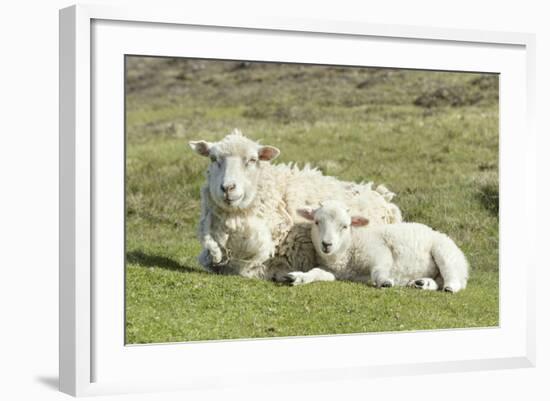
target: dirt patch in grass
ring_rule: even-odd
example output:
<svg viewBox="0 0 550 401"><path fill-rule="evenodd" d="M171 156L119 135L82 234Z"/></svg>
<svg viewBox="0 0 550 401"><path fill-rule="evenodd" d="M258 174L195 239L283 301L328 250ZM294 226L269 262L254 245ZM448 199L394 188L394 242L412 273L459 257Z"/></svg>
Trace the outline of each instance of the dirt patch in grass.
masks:
<svg viewBox="0 0 550 401"><path fill-rule="evenodd" d="M476 104L482 99L481 94L477 93L472 93L461 86L443 86L445 87L440 87L430 92L425 93L416 98L414 102L415 105L428 108L446 106L456 107Z"/></svg>
<svg viewBox="0 0 550 401"><path fill-rule="evenodd" d="M428 108L447 106L455 107L470 106L478 104L482 102L498 100L498 76L494 75L483 75L473 79L466 85L443 85L425 92L416 98L413 103L417 106Z"/></svg>

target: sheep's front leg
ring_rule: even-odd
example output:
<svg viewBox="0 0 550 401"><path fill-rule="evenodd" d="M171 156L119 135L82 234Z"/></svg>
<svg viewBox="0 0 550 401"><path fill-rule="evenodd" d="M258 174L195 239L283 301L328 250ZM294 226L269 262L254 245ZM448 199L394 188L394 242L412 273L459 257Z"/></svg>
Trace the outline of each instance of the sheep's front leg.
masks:
<svg viewBox="0 0 550 401"><path fill-rule="evenodd" d="M289 273L283 277L284 281L293 286L306 284L318 281L335 281L336 277L331 273L322 269L322 268L317 267L305 272L301 272L297 271Z"/></svg>
<svg viewBox="0 0 550 401"><path fill-rule="evenodd" d="M199 257L199 263L203 266L209 266L213 264L221 264L223 257L223 252L219 245L210 235L207 235L202 238L202 243L203 249Z"/></svg>
<svg viewBox="0 0 550 401"><path fill-rule="evenodd" d="M199 224L199 239L203 248L198 259L199 263L204 267L210 270L212 265L216 265L221 263L224 255L221 247L227 240L227 235L224 233L218 233L218 241L213 237L212 222L212 214L208 209L203 197L200 223Z"/></svg>

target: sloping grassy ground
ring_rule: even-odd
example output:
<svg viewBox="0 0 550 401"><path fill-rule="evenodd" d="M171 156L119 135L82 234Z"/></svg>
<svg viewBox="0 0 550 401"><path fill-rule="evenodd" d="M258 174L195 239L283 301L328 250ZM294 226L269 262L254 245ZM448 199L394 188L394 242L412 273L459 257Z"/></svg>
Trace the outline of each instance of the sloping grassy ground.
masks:
<svg viewBox="0 0 550 401"><path fill-rule="evenodd" d="M491 75L381 69L368 69L132 57L127 58L127 175L126 179L127 247L127 343L142 343L198 340L492 326L498 325L498 77ZM195 237L199 214L199 191L208 161L193 154L186 143L192 139L218 140L236 126L249 136L282 149L279 161L311 162L328 174L347 180L382 182L398 194L395 202L400 206L406 220L422 222L449 234L463 248L472 266L469 288L455 295L398 288L379 290L349 282L323 283L294 287L236 277L210 275L202 271L195 260L201 248Z"/></svg>

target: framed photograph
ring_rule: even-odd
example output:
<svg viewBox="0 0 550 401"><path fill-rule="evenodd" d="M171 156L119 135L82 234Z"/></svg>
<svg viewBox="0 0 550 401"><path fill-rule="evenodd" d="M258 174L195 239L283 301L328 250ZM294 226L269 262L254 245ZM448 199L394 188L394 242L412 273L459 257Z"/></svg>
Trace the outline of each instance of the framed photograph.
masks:
<svg viewBox="0 0 550 401"><path fill-rule="evenodd" d="M236 20L146 9L115 9L103 6L74 6L60 11L60 390L75 395L195 389L244 385L251 380L266 387L282 381L296 382L535 366L533 241L536 213L528 195L535 186L534 133L531 129L534 79L534 36L526 34L375 25L366 23L247 18Z"/></svg>

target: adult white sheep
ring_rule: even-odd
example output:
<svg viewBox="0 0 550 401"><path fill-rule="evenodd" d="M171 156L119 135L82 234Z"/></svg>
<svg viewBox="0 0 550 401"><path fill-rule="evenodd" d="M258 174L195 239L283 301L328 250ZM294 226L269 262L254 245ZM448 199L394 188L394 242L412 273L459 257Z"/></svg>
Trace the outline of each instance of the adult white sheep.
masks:
<svg viewBox="0 0 550 401"><path fill-rule="evenodd" d="M293 285L304 284L316 281L333 281L337 279L365 282L372 282L376 287L410 286L427 290L443 289L453 293L466 287L468 276L468 263L463 253L448 236L419 223L403 223L360 228L369 224L368 218L351 215L346 205L336 201L326 201L317 209L300 209L298 213L308 220L312 221L311 236L321 266L306 272L291 272L285 278Z"/></svg>
<svg viewBox="0 0 550 401"><path fill-rule="evenodd" d="M297 219L296 210L317 203L328 196L339 195L339 199L351 209L368 217L373 224L395 223L402 220L399 207L387 201L394 195L383 186L377 191L372 189L372 184L360 184L340 181L306 165L303 169L290 165L274 165L269 163L281 153L275 147L261 145L247 138L236 130L218 142L212 143L203 140L189 142L190 147L200 155L211 159L207 172L207 180L201 191L201 215L199 227L199 239L203 248L198 260L207 270L224 274L236 274L248 277L268 279L278 279L291 270L307 270L314 267L315 252L309 237L309 229L302 224L294 224Z"/></svg>

